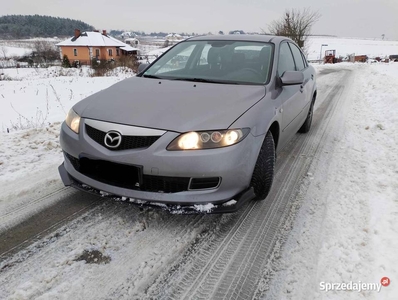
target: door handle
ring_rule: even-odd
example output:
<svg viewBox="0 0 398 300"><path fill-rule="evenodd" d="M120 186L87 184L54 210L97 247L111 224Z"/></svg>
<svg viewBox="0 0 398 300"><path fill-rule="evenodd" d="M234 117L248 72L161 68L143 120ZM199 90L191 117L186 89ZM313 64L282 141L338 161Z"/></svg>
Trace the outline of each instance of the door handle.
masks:
<svg viewBox="0 0 398 300"><path fill-rule="evenodd" d="M314 75L312 73L311 75L311 79L313 80L314 79Z"/></svg>
<svg viewBox="0 0 398 300"><path fill-rule="evenodd" d="M302 84L300 87L300 92L303 93L304 87Z"/></svg>

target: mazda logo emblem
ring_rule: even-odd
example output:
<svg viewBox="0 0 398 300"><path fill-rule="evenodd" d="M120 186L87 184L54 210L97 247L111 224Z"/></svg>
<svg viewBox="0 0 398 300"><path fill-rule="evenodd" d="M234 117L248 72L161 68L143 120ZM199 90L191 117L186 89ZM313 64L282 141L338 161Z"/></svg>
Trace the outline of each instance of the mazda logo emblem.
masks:
<svg viewBox="0 0 398 300"><path fill-rule="evenodd" d="M120 133L116 131L108 131L110 132L106 133L104 140L105 145L109 148L113 148L112 149L119 147L122 141L122 137Z"/></svg>

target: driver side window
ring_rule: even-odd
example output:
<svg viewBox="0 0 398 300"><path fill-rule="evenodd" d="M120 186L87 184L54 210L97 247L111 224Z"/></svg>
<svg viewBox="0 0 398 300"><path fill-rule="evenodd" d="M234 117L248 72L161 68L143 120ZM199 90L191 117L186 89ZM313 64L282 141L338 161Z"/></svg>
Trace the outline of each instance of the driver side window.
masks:
<svg viewBox="0 0 398 300"><path fill-rule="evenodd" d="M278 75L281 76L287 71L295 71L296 69L292 53L289 46L287 42L281 44L279 53L278 68Z"/></svg>
<svg viewBox="0 0 398 300"><path fill-rule="evenodd" d="M155 71L154 74L159 74L184 69L188 59L195 47L195 45L191 45L189 46L167 61L164 65L157 67L154 68Z"/></svg>

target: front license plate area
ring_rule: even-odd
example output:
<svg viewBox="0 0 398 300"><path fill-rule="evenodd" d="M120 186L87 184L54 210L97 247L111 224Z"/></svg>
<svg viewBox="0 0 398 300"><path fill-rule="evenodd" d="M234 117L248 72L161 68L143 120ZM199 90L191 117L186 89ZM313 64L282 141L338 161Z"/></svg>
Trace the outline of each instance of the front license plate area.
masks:
<svg viewBox="0 0 398 300"><path fill-rule="evenodd" d="M135 189L139 190L142 185L142 166L122 164L106 161L85 156L80 156L80 168L79 172L86 176L98 181L111 185L129 189Z"/></svg>

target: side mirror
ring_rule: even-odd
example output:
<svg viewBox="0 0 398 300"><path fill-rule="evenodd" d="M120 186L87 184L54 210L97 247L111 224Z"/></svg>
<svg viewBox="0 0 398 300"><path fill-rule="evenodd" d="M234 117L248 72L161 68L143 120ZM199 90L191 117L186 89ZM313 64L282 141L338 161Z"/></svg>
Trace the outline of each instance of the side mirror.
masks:
<svg viewBox="0 0 398 300"><path fill-rule="evenodd" d="M282 86L297 85L303 84L304 80L304 75L302 72L298 71L286 71L280 79L281 79Z"/></svg>
<svg viewBox="0 0 398 300"><path fill-rule="evenodd" d="M146 70L146 68L150 65L148 64L140 64L138 68L138 73L140 73Z"/></svg>

